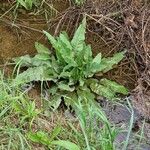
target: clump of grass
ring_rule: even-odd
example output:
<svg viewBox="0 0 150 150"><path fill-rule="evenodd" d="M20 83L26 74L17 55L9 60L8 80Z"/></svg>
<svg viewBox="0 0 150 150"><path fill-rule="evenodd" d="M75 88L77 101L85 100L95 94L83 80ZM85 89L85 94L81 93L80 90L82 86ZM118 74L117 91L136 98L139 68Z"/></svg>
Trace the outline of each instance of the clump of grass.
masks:
<svg viewBox="0 0 150 150"><path fill-rule="evenodd" d="M82 149L93 150L99 149L104 150L113 150L114 148L114 141L118 132L110 123L107 119L106 116L100 107L96 104L91 101L91 103L87 103L86 106L81 103L82 102L76 103L76 114L78 118L81 130L81 132L77 131L75 125L74 127L71 125L73 131L72 136L74 135L76 138L76 139L80 144L82 148Z"/></svg>
<svg viewBox="0 0 150 150"><path fill-rule="evenodd" d="M13 88L9 79L5 79L2 72L0 70L0 91L1 89L0 96L0 125L1 123L0 130L0 135L1 133L0 140L0 149L23 149L28 148L30 147L25 136L25 134L23 134L24 130L21 126L18 118L21 117L14 109L14 105L15 103L20 101L20 100L24 99L24 95L23 94L20 90ZM26 109L24 108L22 111L23 111Z"/></svg>
<svg viewBox="0 0 150 150"><path fill-rule="evenodd" d="M43 131L32 132L28 133L28 138L32 141L36 143L40 143L44 145L50 149L55 149L63 147L69 150L80 150L84 149L91 150L95 150L99 149L104 150L108 149L109 150L113 150L115 149L114 145L114 141L118 132L118 130L107 120L106 116L99 106L91 101L91 103L86 104L88 105L83 105L83 103L79 102L78 102L74 104L75 112L77 119L73 121L74 120L69 120L67 121L68 127L64 128L60 128L60 126L57 126L51 133L41 132Z"/></svg>

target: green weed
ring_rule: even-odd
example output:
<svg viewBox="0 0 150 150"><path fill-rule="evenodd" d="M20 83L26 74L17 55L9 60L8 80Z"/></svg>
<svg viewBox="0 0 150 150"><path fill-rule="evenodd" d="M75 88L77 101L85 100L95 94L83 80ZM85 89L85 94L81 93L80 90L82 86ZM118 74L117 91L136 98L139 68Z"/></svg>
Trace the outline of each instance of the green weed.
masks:
<svg viewBox="0 0 150 150"><path fill-rule="evenodd" d="M30 149L30 147L23 133L25 131L19 126L20 124L18 118L15 111L13 107L14 103L22 99L24 96L21 91L12 87L11 82L9 79L5 79L3 73L0 71L0 110L0 144L0 149L9 150L14 150L19 149L23 150L27 148Z"/></svg>
<svg viewBox="0 0 150 150"><path fill-rule="evenodd" d="M53 150L56 145L64 148L70 150L80 150L80 148L75 144L69 141L65 140L55 140L56 137L57 139L57 135L60 134L61 130L61 128L59 127L55 127L50 136L49 134L45 132L39 131L35 133L29 132L31 133L27 133L29 134L27 135L30 140L37 143L40 143L46 146L50 149Z"/></svg>
<svg viewBox="0 0 150 150"><path fill-rule="evenodd" d="M71 41L69 39L68 35L63 31L59 36L55 38L47 32L45 30L44 33L47 37L52 45L55 51L51 53L48 48L41 44L36 42L35 45L38 53L33 58L28 55L13 59L16 64L18 68L23 67L28 67L28 69L22 73L18 74L14 81L14 86L23 85L28 82L35 81L47 81L45 82L51 81L52 85L49 91L51 95L52 104L51 105L55 111L58 107L61 102L62 98L65 100L66 105L71 105L71 102L67 101L68 97L79 97L84 89L90 93L92 92L107 98L112 99L116 98L116 93L124 94L124 95L128 94L128 90L124 86L120 85L113 81L104 78L99 81L99 80L92 78L94 74L98 72L105 73L113 68L114 65L119 63L123 59L125 51L116 54L112 57L104 58L103 59L100 52L94 59L92 55L91 45L86 45L85 41L86 23L86 19L83 19L82 24L78 28L75 33Z"/></svg>
<svg viewBox="0 0 150 150"><path fill-rule="evenodd" d="M21 124L25 123L27 119L27 122L30 122L30 128L34 120L38 115L40 112L40 110L36 109L35 104L35 102L33 101L29 101L28 99L24 99L24 98L20 100L14 102L12 107L14 108L16 114L20 115L19 116L20 122L19 120L20 124Z"/></svg>

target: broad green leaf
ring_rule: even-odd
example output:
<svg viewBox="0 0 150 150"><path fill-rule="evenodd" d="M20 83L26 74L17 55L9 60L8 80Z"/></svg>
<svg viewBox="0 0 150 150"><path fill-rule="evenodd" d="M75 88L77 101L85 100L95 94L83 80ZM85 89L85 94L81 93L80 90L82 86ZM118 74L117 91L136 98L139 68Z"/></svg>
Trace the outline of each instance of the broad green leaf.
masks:
<svg viewBox="0 0 150 150"><path fill-rule="evenodd" d="M75 82L79 81L80 77L80 73L78 68L76 67L77 68L73 68L71 71L71 76L70 80L73 80L73 83L77 83Z"/></svg>
<svg viewBox="0 0 150 150"><path fill-rule="evenodd" d="M27 0L25 1L27 9L30 9L28 10L32 9L33 4L33 0Z"/></svg>
<svg viewBox="0 0 150 150"><path fill-rule="evenodd" d="M20 5L24 7L28 10L32 9L33 4L34 0L16 0Z"/></svg>
<svg viewBox="0 0 150 150"><path fill-rule="evenodd" d="M15 62L15 64L22 66L20 67L30 67L44 65L44 64L50 67L51 65L50 61L51 57L47 54L38 54L36 55L32 58L28 55L23 56L11 59Z"/></svg>
<svg viewBox="0 0 150 150"><path fill-rule="evenodd" d="M71 74L68 70L68 72L62 72L59 76L59 80L60 78L69 79L71 76Z"/></svg>
<svg viewBox="0 0 150 150"><path fill-rule="evenodd" d="M59 62L62 63L64 62L64 60L61 55L61 46L55 38L47 32L45 31L43 31L44 33L47 37L50 42L55 50L56 54L56 56Z"/></svg>
<svg viewBox="0 0 150 150"><path fill-rule="evenodd" d="M50 68L44 67L45 66L41 66L37 67L29 68L27 70L19 74L13 81L13 85L17 86L18 85L24 84L32 81L52 81L54 80L53 73Z"/></svg>
<svg viewBox="0 0 150 150"><path fill-rule="evenodd" d="M55 94L55 95L51 97L51 99L48 104L50 108L54 111L57 109L58 109L59 105L60 106L62 99L61 98L62 96L58 94Z"/></svg>
<svg viewBox="0 0 150 150"><path fill-rule="evenodd" d="M54 56L52 56L51 59L51 64L52 68L56 73L60 73L59 69L60 70L59 68L61 66L59 64Z"/></svg>
<svg viewBox="0 0 150 150"><path fill-rule="evenodd" d="M70 87L67 83L65 83L62 81L58 83L58 88L62 90L73 92L75 88L74 87Z"/></svg>
<svg viewBox="0 0 150 150"><path fill-rule="evenodd" d="M50 50L42 44L37 42L35 42L35 47L37 51L37 52L41 54L41 53L44 54L51 54Z"/></svg>
<svg viewBox="0 0 150 150"><path fill-rule="evenodd" d="M75 61L77 64L79 69L80 67L82 70L84 63L85 65L84 56L84 51L86 50L82 49L84 50L79 51L76 56Z"/></svg>
<svg viewBox="0 0 150 150"><path fill-rule="evenodd" d="M16 64L21 66L22 67L30 67L32 64L32 58L28 55L24 55L26 56L17 57L12 59L15 63Z"/></svg>
<svg viewBox="0 0 150 150"><path fill-rule="evenodd" d="M115 82L104 78L105 79L101 79L100 81L100 85L101 84L109 88L116 93L120 93L126 95L128 94L128 90L123 86Z"/></svg>
<svg viewBox="0 0 150 150"><path fill-rule="evenodd" d="M94 101L95 96L94 95L88 87L85 86L81 87L81 88L77 90L78 98L82 100L80 101L84 101L85 104L85 102L88 103L91 101Z"/></svg>
<svg viewBox="0 0 150 150"><path fill-rule="evenodd" d="M52 141L52 143L51 144L60 146L68 150L80 150L80 149L76 144L69 141L62 140L58 140L56 141Z"/></svg>
<svg viewBox="0 0 150 150"><path fill-rule="evenodd" d="M99 71L99 69L101 65L101 53L99 53L93 60L91 64L91 70L89 70L93 73L97 73L95 72Z"/></svg>
<svg viewBox="0 0 150 150"><path fill-rule="evenodd" d="M100 67L98 71L100 72L101 71L104 73L112 69L113 69L113 67L114 65L119 63L124 57L125 51L119 53L117 53L112 56L114 57L102 58Z"/></svg>
<svg viewBox="0 0 150 150"><path fill-rule="evenodd" d="M55 84L55 86L50 87L50 89L48 89L48 91L51 95L55 95L57 92L58 88Z"/></svg>
<svg viewBox="0 0 150 150"><path fill-rule="evenodd" d="M81 5L86 1L84 0L75 0L75 4L80 5Z"/></svg>
<svg viewBox="0 0 150 150"><path fill-rule="evenodd" d="M66 107L67 105L69 109L70 105L73 109L75 107L75 103L79 100L78 99L76 92L70 92L65 95L63 95L64 100Z"/></svg>
<svg viewBox="0 0 150 150"><path fill-rule="evenodd" d="M111 90L109 87L106 87L102 85L98 82L95 81L97 80L92 80L94 81L90 83L90 87L93 92L97 94L106 98L111 99L115 98L115 93L112 91Z"/></svg>
<svg viewBox="0 0 150 150"><path fill-rule="evenodd" d="M85 81L83 76L82 75L79 79L79 85L82 87L83 86Z"/></svg>
<svg viewBox="0 0 150 150"><path fill-rule="evenodd" d="M70 50L71 53L72 51L72 47L70 42L66 36L65 34L61 33L59 37L60 40L64 43L66 48Z"/></svg>
<svg viewBox="0 0 150 150"><path fill-rule="evenodd" d="M99 64L101 63L101 53L100 53L93 59L92 63Z"/></svg>
<svg viewBox="0 0 150 150"><path fill-rule="evenodd" d="M84 18L81 25L79 26L75 33L71 42L71 44L74 50L78 52L78 51L82 51L84 46L84 44L83 46L85 38L86 26L86 18Z"/></svg>
<svg viewBox="0 0 150 150"><path fill-rule="evenodd" d="M77 64L69 64L64 67L62 72L60 73L59 78L59 79L62 78L66 79L71 78L72 72L71 74L72 67L73 69L76 65L77 68Z"/></svg>
<svg viewBox="0 0 150 150"><path fill-rule="evenodd" d="M74 59L74 54L72 50L72 46L71 46L69 41L67 41L67 40L63 34L62 35L61 33L59 38L57 38L57 42L59 50L60 53L62 58L63 58L66 63L71 64L69 63L74 64L75 64Z"/></svg>
<svg viewBox="0 0 150 150"><path fill-rule="evenodd" d="M46 54L38 54L34 56L31 61L32 61L32 66L38 66L36 67L43 66L52 67L51 60L51 59L50 55Z"/></svg>

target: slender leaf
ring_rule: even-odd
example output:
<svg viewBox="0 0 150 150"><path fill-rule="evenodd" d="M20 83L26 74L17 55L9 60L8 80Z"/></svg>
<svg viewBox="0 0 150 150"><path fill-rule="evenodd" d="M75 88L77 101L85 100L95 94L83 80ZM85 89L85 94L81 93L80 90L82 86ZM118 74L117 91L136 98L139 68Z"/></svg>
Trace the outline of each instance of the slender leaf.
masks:
<svg viewBox="0 0 150 150"><path fill-rule="evenodd" d="M125 51L119 53L117 53L112 56L114 57L102 58L100 67L98 71L102 71L104 73L112 69L113 69L113 67L114 65L119 63L124 57Z"/></svg>
<svg viewBox="0 0 150 150"><path fill-rule="evenodd" d="M69 141L61 140L57 140L59 141L52 141L51 145L52 144L57 145L62 147L68 150L80 150L80 149L76 144Z"/></svg>
<svg viewBox="0 0 150 150"><path fill-rule="evenodd" d="M52 35L45 31L43 31L44 33L45 34L52 45L56 52L56 55L59 62L63 63L64 61L64 60L61 55L61 51L60 53L61 47L59 43L58 45L58 42Z"/></svg>
<svg viewBox="0 0 150 150"><path fill-rule="evenodd" d="M79 26L75 33L71 42L72 45L74 50L77 51L82 51L83 50L83 46L85 45L83 45L85 38L86 23L86 18L84 18L81 25Z"/></svg>
<svg viewBox="0 0 150 150"><path fill-rule="evenodd" d="M30 131L27 135L30 140L34 142L39 143L46 145L50 145L49 137L47 133L40 131L39 131L35 133L31 132Z"/></svg>

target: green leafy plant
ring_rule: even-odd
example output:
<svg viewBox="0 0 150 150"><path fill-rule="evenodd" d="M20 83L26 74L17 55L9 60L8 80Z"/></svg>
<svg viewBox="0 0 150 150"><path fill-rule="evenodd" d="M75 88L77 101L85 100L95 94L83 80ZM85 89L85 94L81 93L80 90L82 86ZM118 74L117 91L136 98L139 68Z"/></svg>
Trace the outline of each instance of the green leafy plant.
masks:
<svg viewBox="0 0 150 150"><path fill-rule="evenodd" d="M80 5L81 5L86 1L84 0L74 0L75 4Z"/></svg>
<svg viewBox="0 0 150 150"><path fill-rule="evenodd" d="M50 149L52 149L55 145L56 147L56 145L64 148L68 150L80 150L80 148L75 144L69 141L61 140L55 140L60 132L61 130L61 128L59 127L55 127L50 136L48 133L41 131L35 132L37 133L29 132L27 135L27 136L31 141L42 144L46 146Z"/></svg>
<svg viewBox="0 0 150 150"><path fill-rule="evenodd" d="M61 102L62 98L66 99L66 98L71 92L71 96L79 96L80 91L85 88L90 91L97 94L107 98L112 99L116 98L117 94L119 93L124 95L128 94L128 90L123 86L113 81L107 79L103 79L99 80L92 78L97 72L105 73L113 68L114 65L119 63L123 59L125 52L120 52L115 54L111 57L103 58L100 53L95 57L93 59L92 53L91 46L85 44L86 20L87 19L83 19L82 24L78 28L75 33L71 41L69 39L65 32L60 33L59 37L55 38L47 32L45 30L44 33L54 48L54 52L50 52L48 48L41 44L36 42L35 45L38 53L33 57L31 57L28 55L13 59L14 61L18 67L18 68L23 67L27 67L27 70L17 75L13 83L15 86L22 85L29 82L34 81L51 81L51 87L49 90L52 99L51 105L55 110ZM68 101L65 101L66 104L70 105Z"/></svg>
<svg viewBox="0 0 150 150"><path fill-rule="evenodd" d="M37 117L40 112L40 110L36 109L35 102L33 101L31 101L27 99L23 99L16 101L13 103L13 107L15 111L20 117L21 118L20 122L21 124L25 122L27 119L30 123L30 128L32 124L32 123L36 117Z"/></svg>
<svg viewBox="0 0 150 150"><path fill-rule="evenodd" d="M37 0L16 0L17 4L17 6L21 5L22 6L26 9L29 10L31 10L34 4L35 6L37 4Z"/></svg>

